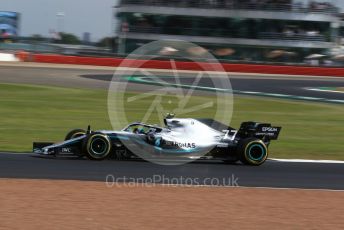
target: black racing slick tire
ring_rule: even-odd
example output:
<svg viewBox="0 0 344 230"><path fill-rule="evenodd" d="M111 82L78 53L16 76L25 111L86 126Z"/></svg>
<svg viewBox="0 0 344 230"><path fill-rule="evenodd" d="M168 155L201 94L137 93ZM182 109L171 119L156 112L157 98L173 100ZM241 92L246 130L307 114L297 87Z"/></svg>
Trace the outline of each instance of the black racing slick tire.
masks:
<svg viewBox="0 0 344 230"><path fill-rule="evenodd" d="M84 140L83 147L83 151L88 158L92 160L103 160L107 158L108 158L111 153L112 149L112 146L110 138L106 135L99 133L94 133L90 135Z"/></svg>
<svg viewBox="0 0 344 230"><path fill-rule="evenodd" d="M66 135L65 140L65 141L75 138L79 137L86 134L86 131L82 129L75 129L71 131Z"/></svg>
<svg viewBox="0 0 344 230"><path fill-rule="evenodd" d="M239 158L242 163L247 165L258 166L262 164L267 160L268 156L268 149L267 147L262 140L255 138L249 138L242 140L239 144L237 151L237 154Z"/></svg>

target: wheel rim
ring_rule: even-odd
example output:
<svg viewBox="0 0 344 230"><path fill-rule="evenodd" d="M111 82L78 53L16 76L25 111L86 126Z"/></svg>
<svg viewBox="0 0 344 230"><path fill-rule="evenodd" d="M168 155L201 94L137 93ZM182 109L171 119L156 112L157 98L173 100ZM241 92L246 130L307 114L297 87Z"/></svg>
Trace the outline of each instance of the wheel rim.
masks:
<svg viewBox="0 0 344 230"><path fill-rule="evenodd" d="M99 157L107 154L109 149L109 146L107 141L100 137L97 137L93 139L90 144L90 149L92 153Z"/></svg>
<svg viewBox="0 0 344 230"><path fill-rule="evenodd" d="M258 162L262 161L266 156L266 154L267 152L265 147L258 143L254 144L252 144L248 149L248 155L249 159L253 161Z"/></svg>

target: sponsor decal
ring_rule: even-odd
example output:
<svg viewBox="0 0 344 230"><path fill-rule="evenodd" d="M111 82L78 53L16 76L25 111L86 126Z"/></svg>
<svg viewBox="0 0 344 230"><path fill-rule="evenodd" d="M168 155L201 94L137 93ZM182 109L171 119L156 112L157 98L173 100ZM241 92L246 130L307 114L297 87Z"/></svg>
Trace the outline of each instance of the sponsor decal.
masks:
<svg viewBox="0 0 344 230"><path fill-rule="evenodd" d="M62 148L61 151L61 153L71 153L72 152L71 148Z"/></svg>
<svg viewBox="0 0 344 230"><path fill-rule="evenodd" d="M272 132L273 133L262 132L264 133L257 133L254 135L261 136L269 136L274 137L276 134Z"/></svg>
<svg viewBox="0 0 344 230"><path fill-rule="evenodd" d="M272 127L262 127L262 132L277 132L278 130L278 128Z"/></svg>
<svg viewBox="0 0 344 230"><path fill-rule="evenodd" d="M170 146L174 147L185 148L194 149L196 148L196 144L194 143L183 143L171 141L167 141L165 142L166 146Z"/></svg>

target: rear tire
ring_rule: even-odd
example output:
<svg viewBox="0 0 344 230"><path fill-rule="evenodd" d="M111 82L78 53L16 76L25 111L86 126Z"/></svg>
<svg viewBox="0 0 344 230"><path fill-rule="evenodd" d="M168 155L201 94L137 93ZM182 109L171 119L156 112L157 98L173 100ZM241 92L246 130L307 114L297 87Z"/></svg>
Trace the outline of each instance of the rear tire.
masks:
<svg viewBox="0 0 344 230"><path fill-rule="evenodd" d="M65 140L65 141L79 137L86 134L86 131L82 129L75 129L71 131L66 135Z"/></svg>
<svg viewBox="0 0 344 230"><path fill-rule="evenodd" d="M242 163L247 165L258 166L264 163L268 157L268 149L267 147L262 140L255 138L249 138L242 140L242 141L239 145L237 150L237 154L239 158Z"/></svg>
<svg viewBox="0 0 344 230"><path fill-rule="evenodd" d="M103 160L109 157L110 154L112 150L112 146L110 138L106 135L99 133L93 133L84 140L83 147L83 151L88 158L92 160Z"/></svg>

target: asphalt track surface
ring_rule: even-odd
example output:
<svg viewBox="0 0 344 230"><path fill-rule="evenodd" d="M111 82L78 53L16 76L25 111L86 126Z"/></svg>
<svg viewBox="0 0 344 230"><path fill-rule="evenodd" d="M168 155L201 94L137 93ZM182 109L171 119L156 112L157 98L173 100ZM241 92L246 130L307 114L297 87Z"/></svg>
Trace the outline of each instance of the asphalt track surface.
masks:
<svg viewBox="0 0 344 230"><path fill-rule="evenodd" d="M183 179L191 179L194 185L218 185L230 185L228 179L237 178L238 185L252 187L296 188L315 189L325 189L344 190L344 164L334 163L329 164L321 163L281 162L269 161L258 167L251 167L240 165L226 165L220 162L197 162L179 166L163 166L141 161L116 161L112 160L97 162L79 159L48 159L36 157L31 154L20 154L0 153L0 178L62 179L100 181L105 181L108 174L124 183L128 178L149 179L155 176L163 176L166 180L160 182L169 183L172 179L180 178L176 183L183 183ZM114 69L91 68L80 68L41 66L33 66L25 65L0 65L0 83L8 83L29 84L97 89L107 89L113 74ZM343 99L343 94L306 91L304 87L324 87L344 87L344 78L329 78L323 77L311 78L307 77L265 76L235 76L231 75L233 89L273 92L332 98ZM130 84L134 89L143 91L150 90L151 86L142 84ZM196 75L188 73L181 79L185 83L190 84ZM201 84L210 85L206 80ZM160 75L166 75L165 71ZM221 184L223 180L228 182Z"/></svg>
<svg viewBox="0 0 344 230"><path fill-rule="evenodd" d="M117 182L151 182L167 184L188 185L231 186L256 187L291 188L344 190L344 164L304 163L292 163L269 161L259 167L245 166L240 164L234 165L228 165L221 162L209 161L200 161L178 166L164 166L142 161L123 161L109 160L98 162L92 161L85 159L63 158L48 158L32 155L34 154L12 154L0 153L0 178L46 179L62 179L71 180L102 181Z"/></svg>
<svg viewBox="0 0 344 230"><path fill-rule="evenodd" d="M232 89L242 91L261 92L265 93L278 94L293 95L307 97L314 97L340 100L344 100L344 93L338 93L315 91L307 90L307 88L330 87L344 87L344 81L336 81L322 80L322 79L315 81L308 80L280 79L250 79L248 78L244 79L236 78L232 78L231 81ZM181 84L192 85L195 80L196 79L187 77L185 78L181 78ZM212 82L213 80L209 78L206 78L198 83L203 86L208 86L213 84ZM172 83L174 82L174 78L167 78L164 80Z"/></svg>
<svg viewBox="0 0 344 230"><path fill-rule="evenodd" d="M52 67L47 65L39 66L8 66L0 65L0 83L18 83L68 87L88 88L97 89L107 89L109 86L115 72L115 69L106 68L88 69L86 67L82 68ZM307 77L268 76L241 75L229 74L232 87L233 90L244 91L249 91L274 94L282 94L293 95L303 97L312 97L336 100L344 100L344 93L326 92L308 90L305 88L328 87L344 87L344 78L320 77L313 78ZM198 73L182 73L180 79L180 84L192 85ZM130 83L131 89L138 91L146 91L151 89L153 85L145 84ZM216 79L212 80L208 78L203 78L199 83L200 86L208 86L213 87L213 83ZM171 73L155 71L154 76L171 76ZM175 83L175 78L163 78L165 82Z"/></svg>

